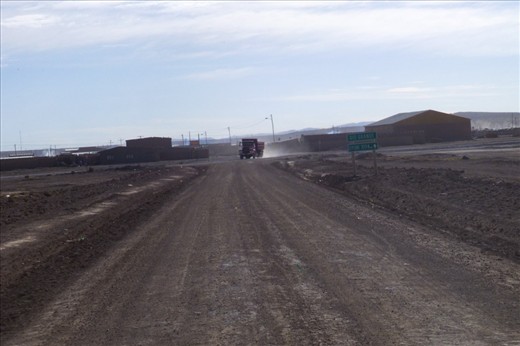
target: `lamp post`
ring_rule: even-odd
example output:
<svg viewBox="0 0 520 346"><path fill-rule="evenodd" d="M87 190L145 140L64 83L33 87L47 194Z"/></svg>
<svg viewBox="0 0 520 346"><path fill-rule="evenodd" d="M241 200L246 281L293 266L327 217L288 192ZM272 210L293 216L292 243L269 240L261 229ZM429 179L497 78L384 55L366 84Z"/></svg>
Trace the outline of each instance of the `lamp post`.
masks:
<svg viewBox="0 0 520 346"><path fill-rule="evenodd" d="M275 136L274 127L274 123L272 114L270 114L270 118L272 126L272 130L273 142L275 142ZM270 119L266 117L265 119Z"/></svg>

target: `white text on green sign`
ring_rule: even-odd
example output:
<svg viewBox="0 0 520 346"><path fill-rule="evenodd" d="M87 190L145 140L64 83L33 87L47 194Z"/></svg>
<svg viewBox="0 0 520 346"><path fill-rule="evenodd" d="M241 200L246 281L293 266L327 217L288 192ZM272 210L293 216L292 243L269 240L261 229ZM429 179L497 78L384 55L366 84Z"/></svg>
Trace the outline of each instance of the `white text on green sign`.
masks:
<svg viewBox="0 0 520 346"><path fill-rule="evenodd" d="M364 132L360 133L356 133L347 135L347 138L349 142L355 141L370 140L375 140L376 138L376 132Z"/></svg>
<svg viewBox="0 0 520 346"><path fill-rule="evenodd" d="M361 144L349 144L348 146L348 150L349 152L360 151L369 151L378 149L378 147L377 143L365 143Z"/></svg>

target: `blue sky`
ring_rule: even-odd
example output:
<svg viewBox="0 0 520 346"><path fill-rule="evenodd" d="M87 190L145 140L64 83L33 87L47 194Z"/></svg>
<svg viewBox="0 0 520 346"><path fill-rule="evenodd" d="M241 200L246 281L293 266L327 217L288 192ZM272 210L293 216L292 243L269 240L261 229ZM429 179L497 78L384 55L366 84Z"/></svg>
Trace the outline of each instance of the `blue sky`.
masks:
<svg viewBox="0 0 520 346"><path fill-rule="evenodd" d="M232 135L271 131L271 122L264 119L272 113L276 132L312 127L322 128L363 121L375 121L399 112L432 109L446 112L469 111L519 112L520 13L518 1L410 2L389 1L361 2L247 2L89 1L41 2L1 1L1 150L12 150L22 137L23 149L102 145L142 136L164 136L176 138L206 132L209 137L225 138L230 126Z"/></svg>

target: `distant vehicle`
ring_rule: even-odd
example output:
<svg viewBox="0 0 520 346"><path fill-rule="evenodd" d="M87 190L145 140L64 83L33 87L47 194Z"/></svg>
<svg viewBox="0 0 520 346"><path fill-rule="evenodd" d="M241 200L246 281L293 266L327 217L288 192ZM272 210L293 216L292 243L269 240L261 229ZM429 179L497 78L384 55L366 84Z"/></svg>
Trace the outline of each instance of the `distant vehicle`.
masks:
<svg viewBox="0 0 520 346"><path fill-rule="evenodd" d="M243 138L239 144L239 153L240 159L248 158L247 159L253 158L254 159L258 157L262 157L264 151L265 143L259 141L255 138Z"/></svg>

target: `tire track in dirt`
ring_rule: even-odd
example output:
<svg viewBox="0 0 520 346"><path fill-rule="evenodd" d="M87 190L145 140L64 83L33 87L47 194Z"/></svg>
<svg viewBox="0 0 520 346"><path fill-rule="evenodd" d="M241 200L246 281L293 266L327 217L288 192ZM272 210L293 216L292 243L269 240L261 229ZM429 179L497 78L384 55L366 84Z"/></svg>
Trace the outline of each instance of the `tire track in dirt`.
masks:
<svg viewBox="0 0 520 346"><path fill-rule="evenodd" d="M278 321L278 330L282 329L282 339L284 344L341 344L345 345L358 343L360 336L355 334L350 321L330 307L334 304L323 291L319 289L309 276L304 275L304 264L297 258L292 250L280 235L280 230L272 220L272 215L265 212L267 202L262 198L256 186L260 184L257 176L249 173L241 175L245 178L242 186L246 187L242 192L244 202L251 212L251 221L254 226L254 236L257 240L251 245L261 247L258 256L263 255L263 267L264 277L261 281L268 291L264 293L264 307L266 320ZM270 260L265 260L266 255Z"/></svg>
<svg viewBox="0 0 520 346"><path fill-rule="evenodd" d="M484 282L476 275L441 258L430 250L404 243L397 237L402 227L397 228L383 219L376 223L369 220L376 215L369 208L341 205L346 199L342 199L336 205L327 198L320 198L322 193L314 187L314 194L304 188L288 188L281 191L291 194L290 198L281 194L279 189L263 189L264 203L272 209L268 213L279 213L278 220L284 218L287 225L283 234L287 236L292 235L293 248L300 249L310 264L328 285L342 287L336 294L341 297L346 289L349 293L347 302L354 299L354 303L347 304L353 309L366 305L357 315L369 318L365 330L374 329L378 324L382 324L381 331L400 330L401 338L413 344L435 342L473 341L477 343L486 340L494 342L496 338L506 340L513 335L519 336L516 331L520 323L515 315L519 310L514 291L503 289L496 296L504 295L509 303L498 306L490 301L496 301L494 283ZM359 251L372 257L362 256L362 260L356 263L355 258L345 258L345 263L354 267L346 270L334 264L334 250L338 249L338 244L345 244L347 253L354 254ZM351 269L364 275L363 280L353 280L364 284L348 284ZM344 282L336 286L334 275L343 272ZM273 175L263 171L260 175L280 186L280 182L274 181ZM292 179L285 178L287 185L295 185ZM311 234L308 230L313 230L321 237ZM491 314L497 320L488 320ZM348 244L356 244L351 250ZM356 222L348 221L349 216ZM358 216L365 220L357 221ZM497 314L497 308L502 310Z"/></svg>

